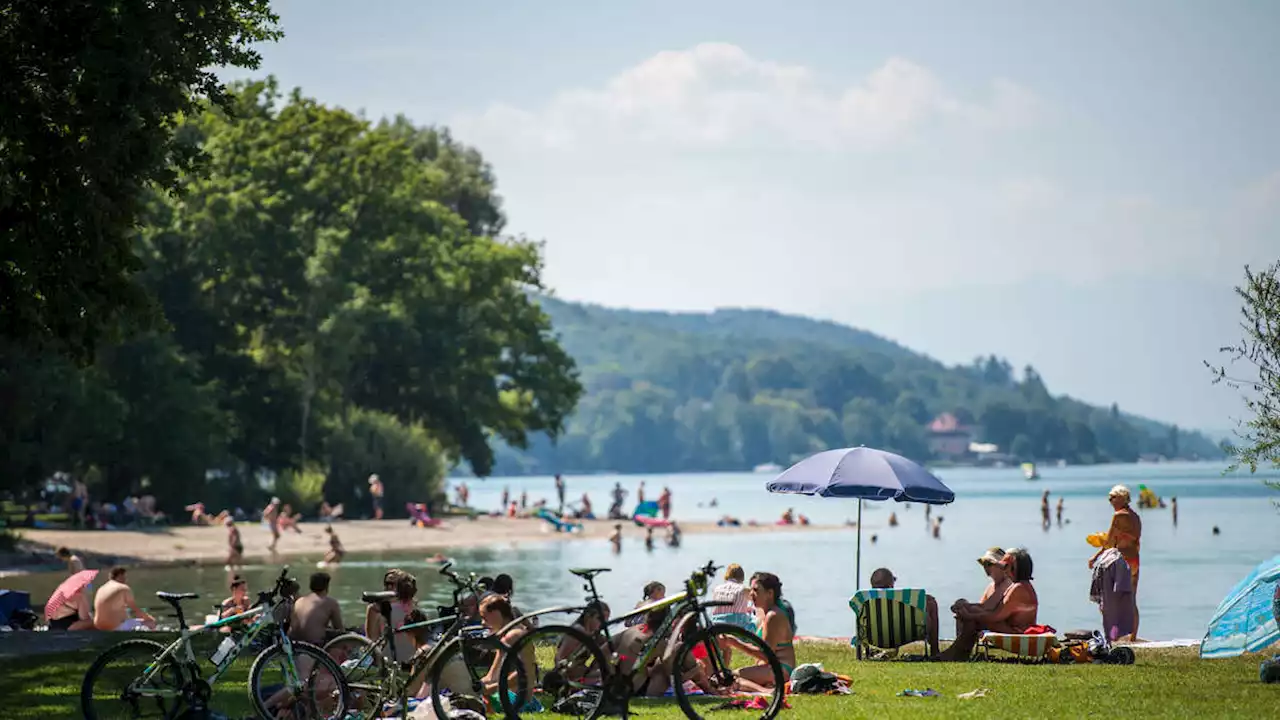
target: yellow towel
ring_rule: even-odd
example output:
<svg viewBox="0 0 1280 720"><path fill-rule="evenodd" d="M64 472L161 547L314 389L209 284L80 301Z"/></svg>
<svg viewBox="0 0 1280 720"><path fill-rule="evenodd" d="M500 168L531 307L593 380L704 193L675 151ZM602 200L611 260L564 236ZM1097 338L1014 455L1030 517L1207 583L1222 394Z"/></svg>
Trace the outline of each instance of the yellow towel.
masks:
<svg viewBox="0 0 1280 720"><path fill-rule="evenodd" d="M1096 532L1087 536L1086 540L1090 546L1102 548L1107 541L1108 536L1108 532Z"/></svg>

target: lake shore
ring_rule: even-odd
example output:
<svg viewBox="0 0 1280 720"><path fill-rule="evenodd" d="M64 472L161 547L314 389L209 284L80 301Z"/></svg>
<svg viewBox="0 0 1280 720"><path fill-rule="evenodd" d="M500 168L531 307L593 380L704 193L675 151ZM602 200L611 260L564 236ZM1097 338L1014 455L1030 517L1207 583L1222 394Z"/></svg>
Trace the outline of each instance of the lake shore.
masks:
<svg viewBox="0 0 1280 720"><path fill-rule="evenodd" d="M227 533L223 527L180 526L151 530L78 531L74 530L21 530L21 546L0 571L0 576L38 572L58 568L51 555L56 548L64 546L83 556L92 568L118 564L133 566L223 564L227 554ZM510 519L483 516L476 519L454 518L435 528L410 527L405 519L340 521L333 525L347 553L371 553L416 551L444 551L451 548L553 541L606 543L616 521L585 520L582 532L556 533L545 520L533 518ZM300 524L301 533L283 532L273 558L269 553L270 531L260 523L239 523L247 562L275 561L284 558L320 558L329 547L323 523L309 522ZM720 527L711 521L679 522L682 534L751 534L829 530L840 527L828 525L768 525ZM644 537L645 530L630 522L623 522L623 536L629 542ZM656 541L662 544L665 530L655 530ZM27 557L28 562L12 562L16 557Z"/></svg>

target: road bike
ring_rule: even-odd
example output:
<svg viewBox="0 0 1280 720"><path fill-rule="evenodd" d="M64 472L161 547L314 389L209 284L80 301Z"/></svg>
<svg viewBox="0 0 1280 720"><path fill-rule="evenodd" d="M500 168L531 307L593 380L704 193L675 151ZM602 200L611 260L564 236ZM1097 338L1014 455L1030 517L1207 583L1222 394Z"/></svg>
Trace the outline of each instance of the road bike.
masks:
<svg viewBox="0 0 1280 720"><path fill-rule="evenodd" d="M647 687L669 683L681 710L692 720L701 720L698 710L719 696L750 690L758 691L761 720L772 720L782 708L786 678L776 654L759 636L734 625L711 622L710 609L730 606L730 602L700 600L706 594L708 579L718 568L711 562L689 575L683 592L642 606L603 623L598 632L590 634L579 625L547 625L528 631L512 643L500 667L499 694L506 717L516 719L530 702L554 712L593 719L605 715L628 716L630 701ZM610 633L610 629L642 616L655 618L659 611L666 611L660 623L629 658L616 652L622 635ZM524 616L507 628L536 615L584 611L602 606L594 578L608 568L571 569L571 573L583 579L588 601L583 606L550 608ZM746 665L765 666L772 683L759 685L741 679L737 673ZM530 648L536 660L532 669L523 659Z"/></svg>
<svg viewBox="0 0 1280 720"><path fill-rule="evenodd" d="M86 671L81 690L81 707L86 720L114 717L177 719L207 718L213 686L226 676L236 658L267 641L249 669L249 700L256 714L265 720L276 720L281 717L340 719L346 712L347 687L340 669L320 647L291 640L288 636L289 620L299 584L283 569L272 590L260 592L254 606L247 611L194 628L188 626L181 601L198 599L197 593L156 592L157 598L173 607L180 635L168 645L145 638L129 639L112 646L99 655ZM227 633L209 659L214 671L205 675L192 642L198 636ZM284 680L278 683L264 683L264 675L273 664L282 668ZM122 687L111 689L111 677L121 676Z"/></svg>

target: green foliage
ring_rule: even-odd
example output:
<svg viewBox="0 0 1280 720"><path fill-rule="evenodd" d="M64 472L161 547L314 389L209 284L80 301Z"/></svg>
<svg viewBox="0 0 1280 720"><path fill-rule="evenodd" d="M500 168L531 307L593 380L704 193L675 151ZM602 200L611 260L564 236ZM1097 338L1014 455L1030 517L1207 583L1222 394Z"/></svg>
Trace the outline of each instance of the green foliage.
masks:
<svg viewBox="0 0 1280 720"><path fill-rule="evenodd" d="M322 493L330 502L357 503L362 507L368 504L360 499L367 497L367 478L376 472L384 485L384 502L387 509L400 508L407 502L423 502L440 492L440 481L444 474L441 449L428 432L420 426L407 426L388 414L357 409L352 411L346 421L332 433L327 442L328 470Z"/></svg>
<svg viewBox="0 0 1280 720"><path fill-rule="evenodd" d="M100 347L94 364L82 369L50 352L4 341L0 350L0 440L8 452L0 462L0 481L17 491L29 490L55 470L103 469L91 490L95 497L118 501L132 492L152 492L169 511L200 498L212 507L256 505L262 492L258 479L276 475L279 491L305 513L329 492L331 503L358 499L370 471L384 476L390 507L432 493L448 461L466 460L477 474L490 472L495 438L508 446L526 445L530 433L556 438L582 391L574 362L558 343L534 294L543 291L541 246L523 239L493 238L504 222L491 171L477 151L457 144L443 131L413 127L402 119L375 125L349 112L325 106L296 92L284 99L272 80L240 86L175 122L179 140L202 157L200 172L182 172L175 178L176 193L152 193L136 237L141 285L157 299L172 327Z"/></svg>
<svg viewBox="0 0 1280 720"><path fill-rule="evenodd" d="M1222 352L1229 355L1233 363L1243 361L1248 367L1248 373L1257 377L1257 381L1230 375L1226 366L1212 367L1215 382L1223 382L1241 391L1249 416L1241 424L1237 433L1240 443L1230 448L1237 466L1242 465L1255 472L1260 464L1280 467L1280 261L1260 273L1255 273L1245 266L1246 282L1235 290L1242 301L1241 316L1242 340L1237 344L1222 348Z"/></svg>
<svg viewBox="0 0 1280 720"><path fill-rule="evenodd" d="M267 0L185 0L181 2L138 2L130 0L64 0L41 2L6 1L0 12L0 234L0 336L36 350L55 349L87 365L104 338L110 339L122 323L149 325L154 318L151 301L132 276L143 267L130 244L148 187L172 187L177 175L192 169L199 154L174 135L175 117L194 109L200 97L223 104L225 90L213 70L220 66L257 68L260 58L253 45L280 36Z"/></svg>
<svg viewBox="0 0 1280 720"><path fill-rule="evenodd" d="M815 451L832 447L864 445L894 450L920 460L932 459L927 422L947 411L979 429L973 439L997 444L1003 450L1024 459L1063 459L1075 463L1136 460L1142 454L1189 457L1220 457L1218 449L1202 436L1124 414L1117 407L1102 409L1050 393L1043 378L1030 366L1017 376L1007 361L993 357L980 358L970 365L951 368L866 332L766 311L726 310L708 314L676 314L612 310L543 299L568 351L580 362L587 393L559 443L534 442L529 453L501 451L500 472L612 471L653 472L745 469L764 463L786 464Z"/></svg>

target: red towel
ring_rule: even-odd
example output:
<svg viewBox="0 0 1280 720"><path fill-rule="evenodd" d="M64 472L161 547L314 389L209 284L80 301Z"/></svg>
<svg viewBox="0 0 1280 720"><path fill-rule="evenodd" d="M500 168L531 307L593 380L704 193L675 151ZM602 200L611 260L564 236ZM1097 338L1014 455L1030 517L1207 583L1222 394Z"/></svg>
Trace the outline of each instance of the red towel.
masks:
<svg viewBox="0 0 1280 720"><path fill-rule="evenodd" d="M1046 625L1033 625L1025 629L1021 634L1031 635L1048 634L1055 634L1058 632L1053 627Z"/></svg>

